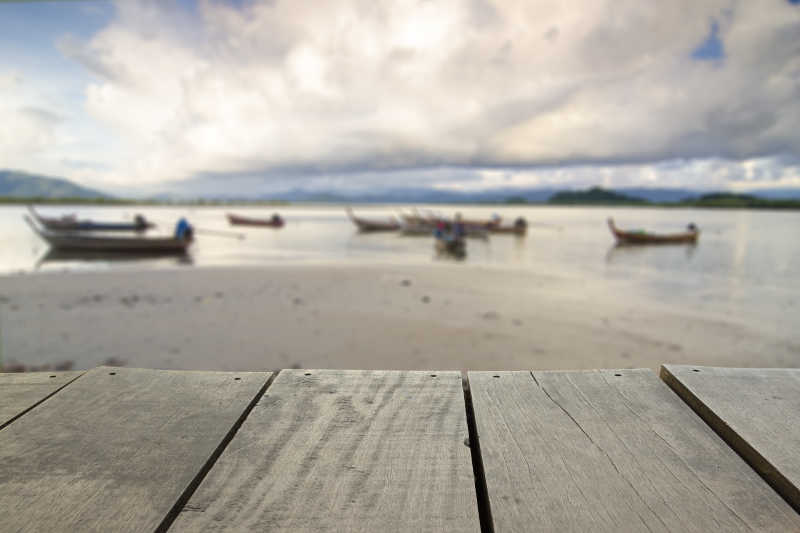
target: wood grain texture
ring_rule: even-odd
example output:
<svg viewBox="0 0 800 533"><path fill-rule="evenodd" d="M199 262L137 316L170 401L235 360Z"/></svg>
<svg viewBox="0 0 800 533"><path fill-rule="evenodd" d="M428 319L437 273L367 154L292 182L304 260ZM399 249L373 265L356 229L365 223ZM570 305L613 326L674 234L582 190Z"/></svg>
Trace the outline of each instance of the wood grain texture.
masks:
<svg viewBox="0 0 800 533"><path fill-rule="evenodd" d="M266 383L270 373L187 372L100 367L86 373L50 399L0 431L0 531L152 531L159 525L241 415Z"/></svg>
<svg viewBox="0 0 800 533"><path fill-rule="evenodd" d="M479 531L479 524L470 452L464 441L468 434L461 377L457 372L285 370L278 375L174 523L170 531L354 531L377 532L410 531Z"/></svg>
<svg viewBox="0 0 800 533"><path fill-rule="evenodd" d="M469 379L495 531L800 531L800 518L769 486L648 369L571 372L470 372Z"/></svg>
<svg viewBox="0 0 800 533"><path fill-rule="evenodd" d="M84 371L54 371L52 372L5 373L0 373L0 430L20 416L40 403L81 375Z"/></svg>
<svg viewBox="0 0 800 533"><path fill-rule="evenodd" d="M794 508L800 511L800 369L719 368L698 366L664 365L661 371L662 379L789 502Z"/></svg>

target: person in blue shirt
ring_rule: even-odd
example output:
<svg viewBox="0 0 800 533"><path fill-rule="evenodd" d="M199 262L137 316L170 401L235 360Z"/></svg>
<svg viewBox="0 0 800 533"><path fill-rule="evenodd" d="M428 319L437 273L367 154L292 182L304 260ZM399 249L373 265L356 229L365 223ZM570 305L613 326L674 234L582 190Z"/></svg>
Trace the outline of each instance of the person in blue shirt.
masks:
<svg viewBox="0 0 800 533"><path fill-rule="evenodd" d="M179 240L192 240L193 236L193 229L186 219L182 217L179 220L176 226L175 233L175 238Z"/></svg>
<svg viewBox="0 0 800 533"><path fill-rule="evenodd" d="M460 239L464 237L466 233L466 229L463 223L461 214L456 212L454 223L453 222L452 235L453 239Z"/></svg>

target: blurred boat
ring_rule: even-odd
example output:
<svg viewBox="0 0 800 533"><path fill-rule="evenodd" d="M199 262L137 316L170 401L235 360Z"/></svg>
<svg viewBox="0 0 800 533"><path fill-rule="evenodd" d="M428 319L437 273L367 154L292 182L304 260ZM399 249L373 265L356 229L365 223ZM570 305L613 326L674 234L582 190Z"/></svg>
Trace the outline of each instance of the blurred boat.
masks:
<svg viewBox="0 0 800 533"><path fill-rule="evenodd" d="M401 225L401 234L408 236L431 236L436 232L437 226L433 224L411 224L405 223ZM488 239L489 231L485 228L473 226L463 225L464 237L469 238L484 239ZM452 223L440 222L448 232L452 226Z"/></svg>
<svg viewBox="0 0 800 533"><path fill-rule="evenodd" d="M349 217L361 232L364 232L398 231L401 227L400 223L395 219L393 217L386 220L380 220L360 218L355 216L350 208L345 209Z"/></svg>
<svg viewBox="0 0 800 533"><path fill-rule="evenodd" d="M228 213L226 215L230 225L236 225L280 228L283 227L285 222L278 214L274 214L271 218L267 219L251 218Z"/></svg>
<svg viewBox="0 0 800 533"><path fill-rule="evenodd" d="M413 226L423 226L427 225L435 227L436 224L440 221L445 221L444 217L435 214L431 212L427 212L424 216L419 210L414 207L412 215L401 211L400 216L404 223Z"/></svg>
<svg viewBox="0 0 800 533"><path fill-rule="evenodd" d="M524 218L521 217L516 219L513 225L504 226L500 224L491 224L487 226L488 231L492 233L526 235L528 224Z"/></svg>
<svg viewBox="0 0 800 533"><path fill-rule="evenodd" d="M502 222L502 218L499 214L495 214L488 219L470 219L462 218L462 223L468 226L480 227L483 228L490 229L494 227L500 227Z"/></svg>
<svg viewBox="0 0 800 533"><path fill-rule="evenodd" d="M409 236L432 236L435 230L435 226L430 224L417 222L413 223L403 222L401 225L401 234Z"/></svg>
<svg viewBox="0 0 800 533"><path fill-rule="evenodd" d="M155 226L141 215L136 215L132 223L96 222L89 220L79 220L73 215L64 216L57 218L42 217L36 212L32 206L27 207L33 217L42 227L52 231L132 231L141 232Z"/></svg>
<svg viewBox="0 0 800 533"><path fill-rule="evenodd" d="M422 225L427 224L435 227L437 223L442 222L449 224L455 220L432 212L428 212L422 215L419 211L415 210L413 214L401 213L402 218L408 225ZM500 216L495 214L489 219L467 219L461 218L461 223L466 227L489 229L493 226L499 226L502 220Z"/></svg>
<svg viewBox="0 0 800 533"><path fill-rule="evenodd" d="M486 240L489 236L489 230L484 227L464 224L463 226L464 236L468 238L474 238Z"/></svg>
<svg viewBox="0 0 800 533"><path fill-rule="evenodd" d="M25 219L34 231L54 249L61 250L76 250L133 253L147 253L180 254L185 253L192 241L191 232L187 238L163 237L159 238L147 237L122 237L86 234L75 232L51 231L40 227L25 215Z"/></svg>
<svg viewBox="0 0 800 533"><path fill-rule="evenodd" d="M624 231L617 228L612 218L608 218L608 225L612 233L619 243L632 244L651 244L674 243L692 243L696 242L700 232L694 224L690 224L685 232L670 234L658 234L648 233L642 230Z"/></svg>
<svg viewBox="0 0 800 533"><path fill-rule="evenodd" d="M522 219L517 219L514 226L501 226L501 216L495 215L489 220L473 219L464 219L457 213L456 218L452 219L429 212L424 215L415 210L414 214L401 213L402 222L401 230L404 235L431 235L441 223L448 231L457 220L462 226L464 236L471 238L487 239L490 233L508 233L525 234L528 224ZM518 226L521 220L524 227Z"/></svg>

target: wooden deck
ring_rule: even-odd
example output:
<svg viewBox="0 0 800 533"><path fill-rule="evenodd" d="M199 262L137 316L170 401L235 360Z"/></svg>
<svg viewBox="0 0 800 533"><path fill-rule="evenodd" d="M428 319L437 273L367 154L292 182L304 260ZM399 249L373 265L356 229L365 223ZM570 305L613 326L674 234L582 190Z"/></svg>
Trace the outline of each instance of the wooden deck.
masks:
<svg viewBox="0 0 800 533"><path fill-rule="evenodd" d="M666 365L659 378L652 370L604 370L565 372L480 372L285 370L278 373L190 372L101 367L89 371L0 375L0 531L455 531L799 531L800 429L800 369L728 369Z"/></svg>
<svg viewBox="0 0 800 533"><path fill-rule="evenodd" d="M791 504L800 512L800 401L800 369L752 369L665 365L662 369L662 377L682 398L689 405Z"/></svg>

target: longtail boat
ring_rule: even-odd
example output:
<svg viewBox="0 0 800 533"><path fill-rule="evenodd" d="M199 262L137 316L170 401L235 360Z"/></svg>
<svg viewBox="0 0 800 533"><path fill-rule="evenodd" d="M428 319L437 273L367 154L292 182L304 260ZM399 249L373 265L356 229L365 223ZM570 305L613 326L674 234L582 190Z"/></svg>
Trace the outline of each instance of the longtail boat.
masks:
<svg viewBox="0 0 800 533"><path fill-rule="evenodd" d="M489 219L464 219L457 213L454 219L449 218L429 212L425 216L415 210L414 214L401 213L402 221L402 232L406 235L426 235L432 233L439 224L444 224L449 229L456 221L460 221L466 237L486 239L489 233L510 233L524 235L527 230L527 224L524 219L518 218L513 225L505 226L501 224L502 218L498 215L494 215Z"/></svg>
<svg viewBox="0 0 800 533"><path fill-rule="evenodd" d="M361 232L367 232L396 231L401 227L399 222L395 219L393 217L386 220L365 219L355 216L350 208L345 209L349 217Z"/></svg>
<svg viewBox="0 0 800 533"><path fill-rule="evenodd" d="M669 234L657 234L645 232L641 230L629 231L624 231L617 228L612 218L608 218L608 225L612 233L619 243L632 244L653 244L676 243L692 243L696 242L700 232L694 224L690 224L685 232Z"/></svg>
<svg viewBox="0 0 800 533"><path fill-rule="evenodd" d="M69 215L58 218L43 217L36 212L32 206L28 206L29 211L35 220L43 227L52 231L132 231L141 232L154 227L154 224L148 221L141 215L136 215L133 222L96 222L89 220L79 220L73 215Z"/></svg>
<svg viewBox="0 0 800 533"><path fill-rule="evenodd" d="M494 215L488 219L462 219L462 223L466 225L472 226L476 226L488 228L500 226L503 218L499 215Z"/></svg>
<svg viewBox="0 0 800 533"><path fill-rule="evenodd" d="M34 231L54 249L60 250L146 253L177 254L185 253L192 240L191 234L186 238L179 239L174 237L122 237L86 234L75 232L50 231L39 227L26 215L25 219Z"/></svg>
<svg viewBox="0 0 800 533"><path fill-rule="evenodd" d="M429 212L423 216L415 207L413 214L404 213L400 213L400 215L405 224L413 226L422 226L426 225L435 226L437 222L445 221L444 217Z"/></svg>
<svg viewBox="0 0 800 533"><path fill-rule="evenodd" d="M453 219L430 212L424 215L415 209L414 214L401 213L401 217L406 223L410 225L429 224L434 226L439 222L452 223ZM498 214L489 219L469 219L461 218L460 221L466 227L471 227L489 229L500 225L502 220Z"/></svg>
<svg viewBox="0 0 800 533"><path fill-rule="evenodd" d="M285 222L278 214L274 214L271 218L267 219L245 217L229 213L226 215L230 225L236 225L280 228L284 226Z"/></svg>
<svg viewBox="0 0 800 533"><path fill-rule="evenodd" d="M444 229L448 230L452 227L452 223L446 222L440 222L436 224L428 223L413 223L415 224L403 223L401 226L401 233L406 236L430 236L435 233L439 224L443 225ZM488 239L489 230L484 227L473 226L467 225L463 225L463 233L466 238Z"/></svg>
<svg viewBox="0 0 800 533"><path fill-rule="evenodd" d="M526 220L521 217L516 219L513 225L490 224L486 227L490 233L513 234L519 235L521 236L526 234L528 225Z"/></svg>

